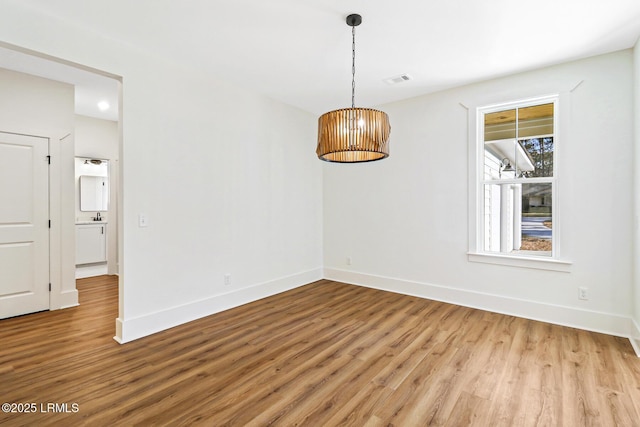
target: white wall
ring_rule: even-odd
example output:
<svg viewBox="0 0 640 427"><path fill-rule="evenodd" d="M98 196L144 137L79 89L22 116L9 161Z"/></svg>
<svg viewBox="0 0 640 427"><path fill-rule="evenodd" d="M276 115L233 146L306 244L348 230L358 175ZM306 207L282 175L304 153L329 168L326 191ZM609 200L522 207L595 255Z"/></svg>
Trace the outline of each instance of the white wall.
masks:
<svg viewBox="0 0 640 427"><path fill-rule="evenodd" d="M75 152L77 157L96 158L101 159L114 160L118 160L118 145L119 135L117 122L79 115L75 115Z"/></svg>
<svg viewBox="0 0 640 427"><path fill-rule="evenodd" d="M119 163L119 155L118 151L119 137L118 123L111 121L76 115L75 120L75 149L76 157L82 157L109 160L109 182L110 186L109 199L109 211L101 214L108 222L107 231L107 254L108 274L118 274L117 237L118 224L117 219L117 206ZM81 212L78 198L76 193L76 220L87 220L96 213ZM76 190L78 185L76 181ZM76 180L78 177L76 172Z"/></svg>
<svg viewBox="0 0 640 427"><path fill-rule="evenodd" d="M384 106L392 125L390 158L382 162L350 166L328 164L324 166L324 245L325 277L532 318L628 336L631 322L632 229L632 51L620 52L471 85ZM565 139L558 141L559 185L563 258L573 262L569 273L468 262L468 112L464 105L513 101L523 97L549 94L538 92L551 85L572 89L581 82L572 93L569 117L561 117ZM578 286L589 287L590 300L578 301ZM346 258L351 256L352 264L347 266Z"/></svg>
<svg viewBox="0 0 640 427"><path fill-rule="evenodd" d="M633 90L634 103L633 113L634 121L634 169L634 225L633 229L634 243L634 254L633 258L634 272L634 290L633 294L634 308L633 341L635 344L636 351L640 356L640 38L636 43L633 56L634 60L633 72L634 78L634 92Z"/></svg>
<svg viewBox="0 0 640 427"><path fill-rule="evenodd" d="M70 85L12 71L0 69L0 130L30 135L48 137L50 141L51 164L50 169L50 217L52 221L51 235L50 276L52 287L50 306L54 309L77 305L78 301L74 272L75 267L74 192L74 174L73 170L74 152L73 122L74 116L74 88Z"/></svg>
<svg viewBox="0 0 640 427"><path fill-rule="evenodd" d="M125 342L215 312L319 279L322 273L322 192L321 167L314 154L316 132L315 118L309 114L217 80L213 76L182 67L98 36L88 29L75 26L17 3L4 5L0 21L0 40L122 76L122 143L120 151L121 185L120 278L121 284L120 307L116 339ZM148 215L148 227L138 228L139 213ZM224 276L231 273L231 285L224 286Z"/></svg>

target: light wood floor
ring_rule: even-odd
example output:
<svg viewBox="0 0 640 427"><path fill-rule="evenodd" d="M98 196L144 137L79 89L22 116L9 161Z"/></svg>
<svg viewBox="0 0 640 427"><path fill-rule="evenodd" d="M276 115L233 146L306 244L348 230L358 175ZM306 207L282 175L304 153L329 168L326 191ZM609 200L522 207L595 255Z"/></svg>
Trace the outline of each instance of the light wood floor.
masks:
<svg viewBox="0 0 640 427"><path fill-rule="evenodd" d="M321 281L123 345L112 340L117 309L117 286L115 278L104 276L79 281L81 307L0 320L0 401L37 404L38 411L33 414L0 413L0 425L181 425L232 426L299 425L410 426L429 425L466 426L640 426L640 363L627 340L589 332L328 281ZM77 404L77 413L56 413L46 410L48 403Z"/></svg>

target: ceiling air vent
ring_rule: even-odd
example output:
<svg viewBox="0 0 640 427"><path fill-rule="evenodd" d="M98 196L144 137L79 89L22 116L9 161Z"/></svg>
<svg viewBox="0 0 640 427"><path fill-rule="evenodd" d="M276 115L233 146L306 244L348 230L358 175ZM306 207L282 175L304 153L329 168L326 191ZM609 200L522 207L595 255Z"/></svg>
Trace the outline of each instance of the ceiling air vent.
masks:
<svg viewBox="0 0 640 427"><path fill-rule="evenodd" d="M411 80L411 77L407 74L402 74L400 75L384 79L383 81L388 84L392 85L404 82Z"/></svg>

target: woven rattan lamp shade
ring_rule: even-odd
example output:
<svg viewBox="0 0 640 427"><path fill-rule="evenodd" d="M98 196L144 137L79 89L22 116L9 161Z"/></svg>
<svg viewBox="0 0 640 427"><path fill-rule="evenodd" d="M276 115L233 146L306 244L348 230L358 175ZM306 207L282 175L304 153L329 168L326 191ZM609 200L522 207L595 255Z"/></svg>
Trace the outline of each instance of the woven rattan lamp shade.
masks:
<svg viewBox="0 0 640 427"><path fill-rule="evenodd" d="M328 112L319 117L318 124L318 143L316 151L319 159L330 162L351 163L366 162L384 159L389 156L389 146L388 141L390 133L390 127L388 115L382 111L365 108L346 108Z"/></svg>

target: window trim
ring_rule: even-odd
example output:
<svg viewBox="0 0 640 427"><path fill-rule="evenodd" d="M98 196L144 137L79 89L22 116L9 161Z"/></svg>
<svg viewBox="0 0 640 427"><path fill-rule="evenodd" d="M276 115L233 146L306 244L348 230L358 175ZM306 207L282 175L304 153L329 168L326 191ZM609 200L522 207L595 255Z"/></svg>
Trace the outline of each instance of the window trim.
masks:
<svg viewBox="0 0 640 427"><path fill-rule="evenodd" d="M569 272L572 263L562 258L561 242L562 238L560 217L561 205L559 201L559 181L558 166L561 149L557 148L563 144L563 131L565 124L560 122L559 116L568 121L568 93L558 92L541 96L523 97L512 101L487 104L477 104L469 109L469 157L468 161L469 181L469 249L467 253L469 261L520 267ZM520 108L554 102L554 154L553 177L543 177L544 182L551 182L553 202L552 219L554 225L553 233L552 256L527 253L514 254L490 252L484 250L484 194L483 189L486 182L484 175L484 114L514 108ZM533 178L528 182L534 182Z"/></svg>

